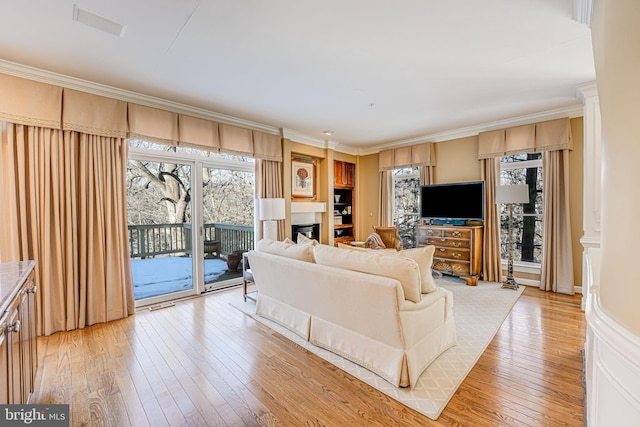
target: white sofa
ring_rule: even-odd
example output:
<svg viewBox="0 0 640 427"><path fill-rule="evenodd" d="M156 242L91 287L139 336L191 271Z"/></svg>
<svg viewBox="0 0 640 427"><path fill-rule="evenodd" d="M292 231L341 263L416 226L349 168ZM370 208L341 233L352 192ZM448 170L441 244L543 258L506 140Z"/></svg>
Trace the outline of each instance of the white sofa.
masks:
<svg viewBox="0 0 640 427"><path fill-rule="evenodd" d="M413 386L426 367L443 352L457 343L453 313L453 295L447 290L436 287L431 276L431 263L420 265L415 260L433 259L433 248L414 249L393 255L343 249L322 245L307 245L261 240L254 251L249 252L248 258L258 291L256 314L281 324L312 343L342 356L374 372L397 387Z"/></svg>

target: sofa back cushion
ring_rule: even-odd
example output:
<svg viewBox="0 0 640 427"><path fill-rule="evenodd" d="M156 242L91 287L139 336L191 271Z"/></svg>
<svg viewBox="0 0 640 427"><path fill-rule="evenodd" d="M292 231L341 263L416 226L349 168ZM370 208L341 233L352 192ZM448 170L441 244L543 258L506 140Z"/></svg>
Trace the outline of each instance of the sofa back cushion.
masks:
<svg viewBox="0 0 640 427"><path fill-rule="evenodd" d="M418 265L420 270L421 286L421 293L429 293L437 289L437 286L433 278L432 271L433 256L435 251L435 246L431 245L426 245L428 246L402 250L398 252L398 256L413 259Z"/></svg>
<svg viewBox="0 0 640 427"><path fill-rule="evenodd" d="M314 262L314 254L313 250L314 246L310 245L298 245L294 243L288 243L279 241L275 241L267 239L261 239L256 246L256 250L267 253L308 262Z"/></svg>
<svg viewBox="0 0 640 427"><path fill-rule="evenodd" d="M375 251L369 252L364 252L353 250L346 250L326 245L319 245L314 247L314 255L316 263L329 266L397 279L401 283L405 299L410 301L417 302L421 301L421 295L420 274L418 264L412 259L396 256L386 256L375 253Z"/></svg>

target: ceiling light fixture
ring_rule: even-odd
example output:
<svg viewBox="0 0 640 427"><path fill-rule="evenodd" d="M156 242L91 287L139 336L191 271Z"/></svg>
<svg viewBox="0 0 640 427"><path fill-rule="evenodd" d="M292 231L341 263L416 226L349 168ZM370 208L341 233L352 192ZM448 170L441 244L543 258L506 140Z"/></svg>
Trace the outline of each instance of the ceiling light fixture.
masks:
<svg viewBox="0 0 640 427"><path fill-rule="evenodd" d="M324 130L323 133L324 134L328 136L330 136L334 134L334 131L330 130Z"/></svg>

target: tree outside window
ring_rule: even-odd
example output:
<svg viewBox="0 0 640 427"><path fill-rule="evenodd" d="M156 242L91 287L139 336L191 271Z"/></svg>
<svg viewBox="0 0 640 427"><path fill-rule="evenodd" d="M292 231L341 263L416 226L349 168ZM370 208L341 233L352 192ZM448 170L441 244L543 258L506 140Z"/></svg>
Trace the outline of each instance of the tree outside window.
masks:
<svg viewBox="0 0 640 427"><path fill-rule="evenodd" d="M540 264L542 259L543 207L543 188L542 157L541 153L531 153L506 156L501 158L501 164L500 185L506 185L527 184L529 188L529 204L514 204L513 221L513 237L514 245L513 260L517 261ZM502 260L508 258L509 205L501 204L500 209L500 228L501 256Z"/></svg>
<svg viewBox="0 0 640 427"><path fill-rule="evenodd" d="M401 238L404 248L413 248L416 244L416 228L419 224L420 190L419 171L417 167L408 167L393 170L394 186L393 225L398 226L398 233Z"/></svg>

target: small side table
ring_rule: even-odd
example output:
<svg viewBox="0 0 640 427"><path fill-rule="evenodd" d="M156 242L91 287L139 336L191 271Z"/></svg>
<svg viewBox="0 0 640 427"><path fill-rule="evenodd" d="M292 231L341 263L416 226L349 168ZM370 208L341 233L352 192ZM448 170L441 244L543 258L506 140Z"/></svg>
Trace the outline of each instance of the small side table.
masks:
<svg viewBox="0 0 640 427"><path fill-rule="evenodd" d="M248 284L255 284L254 278L250 267L248 257L248 253L246 252L242 254L242 262L243 284L243 298L246 303L247 298L256 301L257 299L257 291L248 292Z"/></svg>

